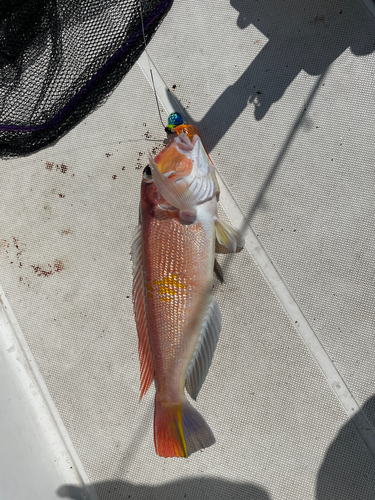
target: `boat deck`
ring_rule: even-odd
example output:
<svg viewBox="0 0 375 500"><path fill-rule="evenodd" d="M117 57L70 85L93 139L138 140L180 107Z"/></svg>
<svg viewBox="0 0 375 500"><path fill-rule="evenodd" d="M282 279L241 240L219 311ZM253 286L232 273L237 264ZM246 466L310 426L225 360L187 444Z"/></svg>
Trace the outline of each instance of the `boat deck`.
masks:
<svg viewBox="0 0 375 500"><path fill-rule="evenodd" d="M224 272L224 284L215 281L214 292L222 309L223 329L211 368L196 404L215 434L216 444L183 460L158 458L153 447L153 387L140 403L137 337L132 307L132 271L129 253L131 237L137 223L140 183L149 152L154 155L164 147L165 133L161 125L149 76L149 60L144 54L105 103L55 144L26 157L1 162L0 237L0 324L4 375L0 387L2 439L0 493L2 500L49 500L53 498L116 500L219 500L373 500L375 496L375 313L375 196L374 108L375 96L375 24L373 4L354 0L288 0L211 2L200 0L176 2L148 47L164 124L170 111L179 108L197 129L217 168L221 187L221 214L242 230L247 245L241 253L217 255Z"/></svg>

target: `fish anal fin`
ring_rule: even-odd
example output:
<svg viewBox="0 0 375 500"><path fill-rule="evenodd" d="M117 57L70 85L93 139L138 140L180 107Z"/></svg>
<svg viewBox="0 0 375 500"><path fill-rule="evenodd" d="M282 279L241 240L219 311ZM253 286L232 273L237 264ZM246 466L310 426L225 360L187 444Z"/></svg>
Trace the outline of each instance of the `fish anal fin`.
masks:
<svg viewBox="0 0 375 500"><path fill-rule="evenodd" d="M133 304L138 335L138 348L140 364L140 389L141 393L140 398L141 400L154 380L154 369L152 355L149 340L146 315L144 282L142 269L143 261L143 250L141 225L139 224L136 229L132 242L131 253L131 257L133 264Z"/></svg>
<svg viewBox="0 0 375 500"><path fill-rule="evenodd" d="M200 341L186 374L185 386L190 396L195 400L206 378L216 347L218 341L221 328L221 314L219 305L214 296L212 299L208 308L204 324L201 333Z"/></svg>
<svg viewBox="0 0 375 500"><path fill-rule="evenodd" d="M244 248L244 241L239 231L228 223L217 218L215 218L216 236L218 242L225 247L231 252L235 253L237 248Z"/></svg>

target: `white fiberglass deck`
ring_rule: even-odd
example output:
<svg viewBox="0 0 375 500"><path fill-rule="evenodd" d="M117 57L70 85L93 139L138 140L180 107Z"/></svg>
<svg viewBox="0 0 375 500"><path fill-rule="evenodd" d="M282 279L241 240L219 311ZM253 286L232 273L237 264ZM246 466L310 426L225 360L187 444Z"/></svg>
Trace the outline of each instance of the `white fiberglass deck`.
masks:
<svg viewBox="0 0 375 500"><path fill-rule="evenodd" d="M22 346L24 336L47 387L41 386L24 361L24 386L15 387L13 395L34 412L35 432L25 432L28 410L17 411L6 403L12 382L0 386L4 411L0 414L3 446L0 452L0 464L6 464L10 449L15 463L21 464L35 490L7 474L0 482L0 499L4 500L96 497L83 483L91 482L100 500L146 499L367 500L375 499L375 375L374 368L375 205L374 134L375 20L361 1L249 0L176 2L150 44L148 52L159 73L154 74L166 121L173 93L197 128L217 168L222 183L221 212L243 230L247 248L235 255L219 255L226 283L214 282L223 317L223 328L213 363L196 405L212 428L217 444L186 459L162 459L154 453L152 430L153 388L139 404L139 367L131 295L130 239L137 221L141 174L149 153L161 150L165 138L148 78L148 60L143 56L101 108L52 146L26 157L0 163L0 282L5 293L0 326L3 343L1 357L11 356L9 374L18 372L12 334ZM30 453L28 438L39 434L45 435L44 451ZM52 465L54 451L65 460ZM43 469L46 482L35 474Z"/></svg>

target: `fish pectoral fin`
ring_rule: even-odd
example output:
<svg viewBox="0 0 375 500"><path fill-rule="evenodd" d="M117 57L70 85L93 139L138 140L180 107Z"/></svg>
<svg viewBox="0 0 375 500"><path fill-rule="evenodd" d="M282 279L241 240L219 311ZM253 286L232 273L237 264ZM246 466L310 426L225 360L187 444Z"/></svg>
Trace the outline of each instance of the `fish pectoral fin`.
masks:
<svg viewBox="0 0 375 500"><path fill-rule="evenodd" d="M225 247L231 252L236 252L237 248L244 248L244 240L242 236L239 231L228 223L219 219L216 216L215 220L216 236L218 242Z"/></svg>
<svg viewBox="0 0 375 500"><path fill-rule="evenodd" d="M133 303L136 323L138 334L138 347L141 372L141 385L140 387L141 393L140 400L147 391L154 379L154 369L149 340L145 303L145 294L143 272L143 253L142 230L141 224L139 224L133 236L131 250L131 259L133 263Z"/></svg>
<svg viewBox="0 0 375 500"><path fill-rule="evenodd" d="M190 396L195 400L206 378L216 347L221 329L221 314L219 305L215 297L213 297L208 308L201 334L200 341L186 374L185 386Z"/></svg>
<svg viewBox="0 0 375 500"><path fill-rule="evenodd" d="M189 189L188 185L183 183L178 182L175 180L171 180L160 172L158 167L150 154L149 161L154 181L159 192L169 204L181 210L196 212L196 200L194 194Z"/></svg>

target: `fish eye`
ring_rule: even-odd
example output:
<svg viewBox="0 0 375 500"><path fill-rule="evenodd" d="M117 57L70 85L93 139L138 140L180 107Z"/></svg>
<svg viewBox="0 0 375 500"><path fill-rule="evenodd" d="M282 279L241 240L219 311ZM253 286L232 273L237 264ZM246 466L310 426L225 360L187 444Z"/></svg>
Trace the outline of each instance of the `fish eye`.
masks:
<svg viewBox="0 0 375 500"><path fill-rule="evenodd" d="M151 168L150 167L148 164L144 169L143 172L143 180L150 182L153 181Z"/></svg>

